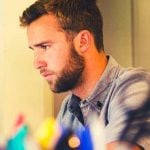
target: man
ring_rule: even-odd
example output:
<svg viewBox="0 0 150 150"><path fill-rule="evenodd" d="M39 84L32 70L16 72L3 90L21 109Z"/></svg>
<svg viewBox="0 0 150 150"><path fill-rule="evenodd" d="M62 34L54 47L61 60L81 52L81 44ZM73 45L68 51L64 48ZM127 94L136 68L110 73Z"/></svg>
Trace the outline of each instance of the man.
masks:
<svg viewBox="0 0 150 150"><path fill-rule="evenodd" d="M39 70L40 73L47 81L52 91L57 92L71 91L71 93L64 101L58 116L58 122L66 126L70 126L74 129L78 128L83 129L85 125L90 124L89 118L93 112L99 115L102 120L104 121L106 133L106 146L108 150L114 150L119 142L119 138L121 135L122 131L126 125L125 121L127 118L126 111L138 108L145 100L149 92L150 74L142 69L136 69L130 68L126 69L121 67L111 56L106 56L103 44L102 18L95 0L38 0L23 12L22 17L20 17L21 25L27 27L27 33L29 46L34 52L34 62L35 68ZM130 148L133 150L138 150L143 149L148 150L149 142L147 139L138 141Z"/></svg>

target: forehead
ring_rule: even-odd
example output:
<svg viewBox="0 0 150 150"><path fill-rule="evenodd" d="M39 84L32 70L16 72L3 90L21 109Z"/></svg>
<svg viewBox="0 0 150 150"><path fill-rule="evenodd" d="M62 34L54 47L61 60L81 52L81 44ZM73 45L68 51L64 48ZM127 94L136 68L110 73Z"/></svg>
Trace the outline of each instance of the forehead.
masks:
<svg viewBox="0 0 150 150"><path fill-rule="evenodd" d="M58 31L59 32L63 32L63 30L61 28L57 19L54 15L50 14L45 14L47 15L44 15L34 21L28 26L27 27L27 32L28 40L31 41L36 41L40 38L44 40L44 38L48 38L52 37L50 38L57 36Z"/></svg>

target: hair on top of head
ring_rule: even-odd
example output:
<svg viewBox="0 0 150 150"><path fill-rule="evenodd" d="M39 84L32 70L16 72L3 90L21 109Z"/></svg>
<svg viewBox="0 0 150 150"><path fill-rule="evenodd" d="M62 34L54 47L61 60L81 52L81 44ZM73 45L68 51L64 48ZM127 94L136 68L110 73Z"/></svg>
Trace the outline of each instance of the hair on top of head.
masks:
<svg viewBox="0 0 150 150"><path fill-rule="evenodd" d="M22 16L26 16L29 18L27 19L23 18L25 17L20 17L21 25L22 26L24 26L28 24L33 21L33 20L37 18L43 14L48 14L48 12L44 9L44 5L41 5L41 1L39 0L34 3L23 12Z"/></svg>
<svg viewBox="0 0 150 150"><path fill-rule="evenodd" d="M80 9L84 11L84 10L88 9L92 6L94 5L95 7L96 3L96 0L39 0L37 1L42 2L46 7L47 5L46 6L47 2L50 7L51 4L55 4L58 8L59 5L60 9L62 6L62 8L66 7L64 8L68 7L69 9L73 8L74 12L76 9Z"/></svg>
<svg viewBox="0 0 150 150"><path fill-rule="evenodd" d="M80 0L84 2L83 3L87 5L91 5L96 4L96 1L98 0Z"/></svg>
<svg viewBox="0 0 150 150"><path fill-rule="evenodd" d="M96 0L79 0L80 1L80 2L88 4L94 4L98 1ZM43 3L45 3L49 2L49 0L36 0ZM51 0L51 2L54 2L52 3L57 2L60 1L58 2L62 1L63 3L64 0ZM68 2L71 1L73 0L65 0L68 1ZM79 1L78 0L77 0L75 1Z"/></svg>
<svg viewBox="0 0 150 150"><path fill-rule="evenodd" d="M54 13L58 15L57 12L58 9L60 15L60 12L60 11L64 13L65 14L61 14L61 15L65 15L67 17L71 15L76 16L78 12L78 14L79 14L84 11L89 12L92 8L92 6L96 7L96 0L37 0L23 12L22 16L21 18L20 16L21 25L24 26L29 24L34 20L44 14L49 14L47 13L52 12ZM22 17L25 16L29 19L26 20ZM52 11L56 10L56 12L54 12Z"/></svg>
<svg viewBox="0 0 150 150"><path fill-rule="evenodd" d="M21 26L27 26L37 19L43 15L50 14L54 15L56 17L61 28L67 33L67 32L75 34L80 32L82 30L87 30L91 32L93 34L96 46L98 50L103 49L103 22L102 18L101 13L96 3L98 1L94 0L38 0L22 12L22 16L20 18Z"/></svg>

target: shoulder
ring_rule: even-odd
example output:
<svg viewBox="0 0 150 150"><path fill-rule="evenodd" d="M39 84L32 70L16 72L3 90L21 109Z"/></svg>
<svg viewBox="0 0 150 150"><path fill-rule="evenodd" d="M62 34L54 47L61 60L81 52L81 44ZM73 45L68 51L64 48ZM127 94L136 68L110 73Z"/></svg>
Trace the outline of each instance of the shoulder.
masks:
<svg viewBox="0 0 150 150"><path fill-rule="evenodd" d="M136 91L134 90L138 90L140 91L146 89L144 90L149 90L150 92L150 72L147 70L143 68L128 68L124 69L121 69L116 80L116 84L117 88L121 89L118 91L122 90L123 93L128 90L129 93L132 92Z"/></svg>
<svg viewBox="0 0 150 150"><path fill-rule="evenodd" d="M150 82L150 71L147 70L143 68L133 68L129 67L131 68L122 68L119 73L118 76L119 81L121 82L129 80L138 80L136 79L140 80L143 80L149 82Z"/></svg>
<svg viewBox="0 0 150 150"><path fill-rule="evenodd" d="M128 69L121 68L118 73L117 78L113 81L114 83L113 90L111 91L111 95L109 103L107 108L107 112L106 117L108 121L108 123L106 127L106 136L107 142L117 141L119 138L126 124L127 114L128 111L130 111L138 109L146 102L150 92L150 72L142 68L126 68ZM142 145L141 143L138 145Z"/></svg>
<svg viewBox="0 0 150 150"><path fill-rule="evenodd" d="M150 72L147 70L143 68L128 68L124 69L121 69L115 82L115 87L113 100L115 104L120 102L123 104L127 105L128 108L128 104L134 104L135 106L139 105L144 102L144 101L147 97L149 95L150 89Z"/></svg>

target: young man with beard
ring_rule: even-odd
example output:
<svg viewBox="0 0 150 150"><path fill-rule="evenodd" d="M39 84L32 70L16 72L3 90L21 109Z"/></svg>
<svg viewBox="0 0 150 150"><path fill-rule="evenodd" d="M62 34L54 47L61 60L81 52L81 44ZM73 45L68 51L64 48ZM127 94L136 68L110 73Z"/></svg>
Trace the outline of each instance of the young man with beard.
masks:
<svg viewBox="0 0 150 150"><path fill-rule="evenodd" d="M126 69L121 67L111 56L107 56L104 51L103 41L102 20L101 14L96 4L96 0L38 0L24 11L21 17L20 16L21 25L27 27L27 33L29 46L34 52L34 66L47 81L51 90L57 93L67 91L71 91L71 93L64 101L58 116L58 122L63 125L72 127L74 129L84 129L84 126L90 124L89 118L92 113L98 114L103 121L104 121L106 133L106 145L108 150L114 150L119 142L119 138L125 126L125 121L127 118L126 111L138 108L145 100L149 90L150 74L142 69L136 69L130 68ZM131 149L134 150L138 150L143 149L148 150L149 140L145 138L145 140L136 143Z"/></svg>

